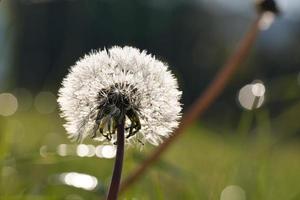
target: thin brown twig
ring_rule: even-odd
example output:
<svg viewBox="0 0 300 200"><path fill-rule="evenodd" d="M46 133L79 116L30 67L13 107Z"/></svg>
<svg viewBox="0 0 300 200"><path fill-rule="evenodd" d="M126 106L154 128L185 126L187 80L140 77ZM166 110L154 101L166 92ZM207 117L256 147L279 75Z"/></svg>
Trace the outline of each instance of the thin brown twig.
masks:
<svg viewBox="0 0 300 200"><path fill-rule="evenodd" d="M195 120L203 114L222 92L227 84L234 73L243 62L246 58L251 48L254 43L256 38L259 31L259 22L262 16L260 13L252 24L249 30L241 40L237 48L234 52L229 58L223 67L219 71L213 80L203 93L192 105L183 116L181 124L179 126L170 137L163 142L142 164L138 166L136 170L121 183L120 193L124 191L138 179L146 170L150 166L158 159L161 155L173 142L179 136L183 134L185 129L191 125Z"/></svg>

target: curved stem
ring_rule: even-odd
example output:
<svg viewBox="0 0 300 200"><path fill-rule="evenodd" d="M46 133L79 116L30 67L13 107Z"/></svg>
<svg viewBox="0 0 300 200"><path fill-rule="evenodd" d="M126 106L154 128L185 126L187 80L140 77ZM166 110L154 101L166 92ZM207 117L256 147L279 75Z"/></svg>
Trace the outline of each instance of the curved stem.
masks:
<svg viewBox="0 0 300 200"><path fill-rule="evenodd" d="M124 132L125 120L123 116L122 119L117 128L117 149L115 162L114 167L113 174L109 191L107 198L107 200L117 200L118 196L119 189L121 177L123 163L124 151Z"/></svg>
<svg viewBox="0 0 300 200"><path fill-rule="evenodd" d="M122 182L120 191L123 192L139 178L161 155L180 135L184 133L184 130L188 127L198 118L203 114L222 92L228 83L230 79L237 70L240 65L245 61L249 52L255 41L257 35L259 31L259 23L261 19L262 15L259 15L252 24L249 30L242 39L239 44L237 48L234 52L229 58L223 67L219 71L214 79L206 89L202 95L195 101L183 116L181 123L171 136L162 143L142 164L138 166L136 170Z"/></svg>

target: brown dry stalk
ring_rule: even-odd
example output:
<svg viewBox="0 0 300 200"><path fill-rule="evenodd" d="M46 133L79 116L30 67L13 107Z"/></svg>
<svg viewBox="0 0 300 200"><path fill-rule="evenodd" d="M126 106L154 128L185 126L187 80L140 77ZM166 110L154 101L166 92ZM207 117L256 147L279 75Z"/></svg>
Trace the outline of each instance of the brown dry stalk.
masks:
<svg viewBox="0 0 300 200"><path fill-rule="evenodd" d="M183 134L185 129L191 125L195 120L203 114L222 92L228 83L230 79L237 70L240 65L245 61L248 54L255 41L256 38L259 31L259 22L262 16L263 15L259 15L252 24L249 30L241 40L237 48L217 74L214 79L199 98L194 102L183 116L181 123L171 136L162 143L142 164L138 166L136 170L121 183L120 193L124 191L138 179L146 170L150 166L158 159L161 155L173 142L179 136Z"/></svg>

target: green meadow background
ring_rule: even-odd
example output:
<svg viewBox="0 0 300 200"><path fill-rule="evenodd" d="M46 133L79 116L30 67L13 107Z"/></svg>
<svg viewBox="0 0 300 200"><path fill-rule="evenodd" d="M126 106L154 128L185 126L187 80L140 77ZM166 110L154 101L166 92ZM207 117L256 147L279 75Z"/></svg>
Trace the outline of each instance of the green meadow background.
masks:
<svg viewBox="0 0 300 200"><path fill-rule="evenodd" d="M81 145L83 150L78 151L78 145L69 140L63 127L64 122L59 116L56 100L61 81L76 60L92 49L108 48L114 45L128 45L147 50L161 60L168 63L178 78L183 95L182 101L185 111L211 81L217 71L231 53L255 17L254 1L178 0L150 1L128 0L124 1L112 0L2 0L0 4L0 200L72 200L105 199L105 193L110 182L114 159L96 156L94 151L90 156L83 155L87 146ZM279 0L283 13L272 25L269 29L261 32L247 60L241 67L222 94L204 115L190 127L134 185L120 195L120 200L287 200L300 200L300 56L300 17L298 13L300 4L292 0ZM263 84L265 88L264 100L258 109L246 110L238 99L240 88L257 81ZM132 146L126 149L124 165L123 178L130 174L156 147L147 144L142 148ZM87 139L84 144L96 147L101 144ZM86 178L68 180L65 177L74 177L78 172Z"/></svg>

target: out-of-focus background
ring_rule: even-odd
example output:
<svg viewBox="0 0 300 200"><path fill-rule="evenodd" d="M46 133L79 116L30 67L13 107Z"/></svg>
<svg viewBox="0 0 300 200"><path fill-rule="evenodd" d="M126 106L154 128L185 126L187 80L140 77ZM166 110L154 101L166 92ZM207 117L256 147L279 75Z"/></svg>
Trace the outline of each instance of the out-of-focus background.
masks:
<svg viewBox="0 0 300 200"><path fill-rule="evenodd" d="M168 64L178 78L183 95L182 103L185 109L199 96L231 53L256 16L253 0L124 0L1 0L0 5L0 199L59 199L70 200L103 199L110 179L115 151L114 147L89 141L79 145L68 140L59 115L56 101L58 88L69 67L85 54L94 49L108 48L114 45L131 45L146 50ZM277 0L283 14L269 27L267 22L261 25L262 30L250 55L217 101L201 119L191 127L135 185L122 195L120 199L132 200L175 199L198 199L243 200L247 199L278 200L300 200L300 39L300 0ZM129 174L154 148L147 144L142 150L134 148L127 148L123 177Z"/></svg>

